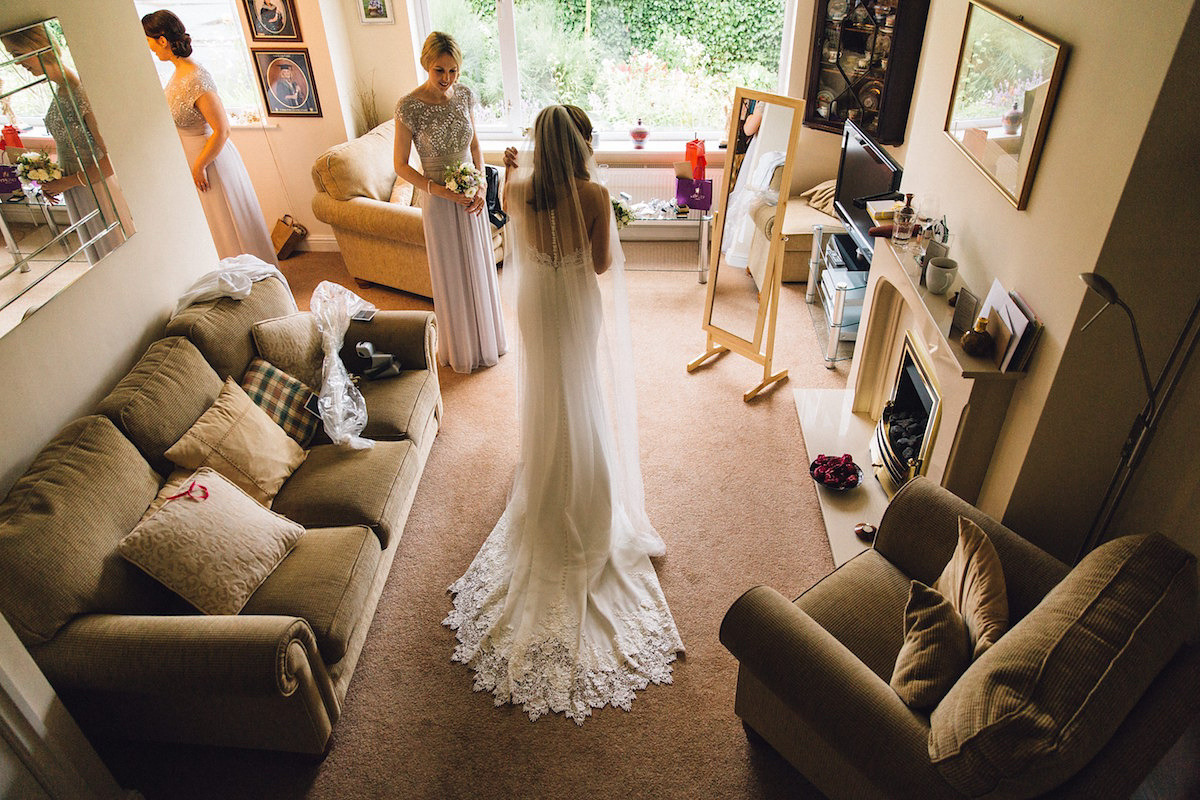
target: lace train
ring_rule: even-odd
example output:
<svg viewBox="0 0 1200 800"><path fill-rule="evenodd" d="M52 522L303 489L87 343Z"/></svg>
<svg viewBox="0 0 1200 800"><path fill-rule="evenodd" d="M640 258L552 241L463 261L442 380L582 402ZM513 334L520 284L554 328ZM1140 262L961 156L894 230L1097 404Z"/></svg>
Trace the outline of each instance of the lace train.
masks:
<svg viewBox="0 0 1200 800"><path fill-rule="evenodd" d="M684 648L649 559L643 555L630 566L620 568L620 579L597 582L596 593L587 589L580 608L573 608L566 593L546 605L533 604L536 617L514 626L509 614L511 593L518 593L507 560L510 518L504 514L464 575L448 588L454 596L454 608L442 623L457 632L458 643L452 659L476 670L474 689L493 692L497 706L509 703L520 705L533 721L548 712L561 712L581 726L593 709L610 705L629 711L636 692L649 685L672 683L672 663ZM603 596L606 584L627 600ZM608 635L588 635L588 630L606 630Z"/></svg>

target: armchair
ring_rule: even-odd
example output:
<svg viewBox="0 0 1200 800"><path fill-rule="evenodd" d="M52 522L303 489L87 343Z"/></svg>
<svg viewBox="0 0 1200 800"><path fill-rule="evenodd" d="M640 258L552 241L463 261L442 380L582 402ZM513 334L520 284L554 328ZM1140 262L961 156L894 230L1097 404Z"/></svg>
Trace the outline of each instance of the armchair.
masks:
<svg viewBox="0 0 1200 800"><path fill-rule="evenodd" d="M1195 623L1196 582L1195 559L1160 536L1126 537L1105 544L1071 569L928 479L916 478L897 493L881 521L874 547L848 562L792 602L767 586L753 587L734 603L721 623L720 640L740 660L735 710L752 738L765 740L829 798L1128 797L1200 711L1200 645L1185 642ZM1002 565L1008 594L1010 629L969 667L930 714L909 708L888 683L904 638L904 617L911 579L931 586L955 550L959 514L979 524L991 541Z"/></svg>

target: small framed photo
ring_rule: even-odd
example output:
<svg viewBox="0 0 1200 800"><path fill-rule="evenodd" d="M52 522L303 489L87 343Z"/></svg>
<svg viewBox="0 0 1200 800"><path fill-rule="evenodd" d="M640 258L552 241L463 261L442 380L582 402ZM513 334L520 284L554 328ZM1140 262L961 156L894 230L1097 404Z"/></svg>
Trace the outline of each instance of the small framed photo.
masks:
<svg viewBox="0 0 1200 800"><path fill-rule="evenodd" d="M317 90L313 80L308 48L289 48L285 49L252 49L257 76L269 116L322 116Z"/></svg>
<svg viewBox="0 0 1200 800"><path fill-rule="evenodd" d="M394 6L395 0L355 0L359 12L360 20L363 24L382 23L395 23Z"/></svg>
<svg viewBox="0 0 1200 800"><path fill-rule="evenodd" d="M255 41L301 41L300 29L295 9L294 0L243 0L252 37Z"/></svg>

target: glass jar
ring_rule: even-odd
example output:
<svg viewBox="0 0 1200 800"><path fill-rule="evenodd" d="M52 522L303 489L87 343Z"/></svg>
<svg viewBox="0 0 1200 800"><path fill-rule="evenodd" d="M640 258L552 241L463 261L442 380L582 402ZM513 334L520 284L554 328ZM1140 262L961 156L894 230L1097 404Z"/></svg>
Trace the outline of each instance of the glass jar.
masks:
<svg viewBox="0 0 1200 800"><path fill-rule="evenodd" d="M896 242L906 245L911 238L914 225L916 221L917 213L912 203L913 194L905 194L905 205L894 213L892 240Z"/></svg>

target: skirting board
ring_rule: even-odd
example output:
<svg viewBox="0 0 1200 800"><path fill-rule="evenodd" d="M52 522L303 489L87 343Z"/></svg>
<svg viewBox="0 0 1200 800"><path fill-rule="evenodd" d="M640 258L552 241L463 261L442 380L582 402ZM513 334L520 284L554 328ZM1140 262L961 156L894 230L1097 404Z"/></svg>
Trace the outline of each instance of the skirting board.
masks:
<svg viewBox="0 0 1200 800"><path fill-rule="evenodd" d="M331 234L324 235L310 235L301 240L295 248L296 251L317 252L340 252L335 237Z"/></svg>

